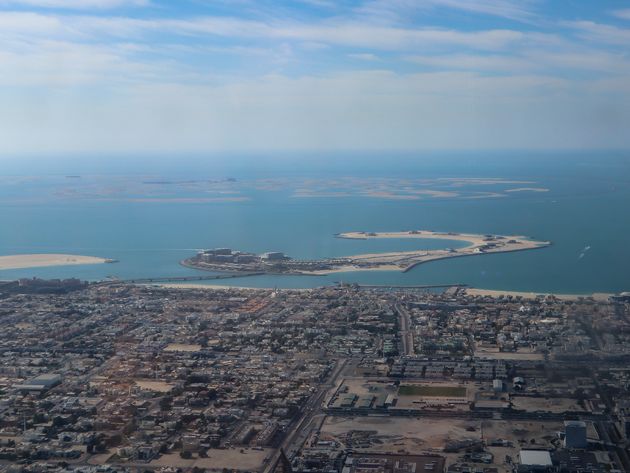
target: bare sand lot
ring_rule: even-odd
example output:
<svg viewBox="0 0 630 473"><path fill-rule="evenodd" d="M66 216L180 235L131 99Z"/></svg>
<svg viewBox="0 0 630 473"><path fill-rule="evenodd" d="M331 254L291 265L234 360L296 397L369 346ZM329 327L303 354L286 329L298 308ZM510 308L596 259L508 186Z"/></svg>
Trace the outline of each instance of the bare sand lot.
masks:
<svg viewBox="0 0 630 473"><path fill-rule="evenodd" d="M233 449L211 449L207 451L208 458L199 458L185 459L181 458L179 454L169 454L163 455L159 458L150 462L150 466L159 467L193 468L195 467L212 471L220 471L224 469L246 471L251 471L262 470L266 459L271 453L271 449L255 450L247 448L241 449L231 448Z"/></svg>
<svg viewBox="0 0 630 473"><path fill-rule="evenodd" d="M210 289L214 290L219 289L223 289L227 290L232 289L237 289L241 290L246 289L266 289L264 288L252 288L236 286L224 285L209 284L199 283L152 283L148 284L141 284L149 287L154 287L174 289Z"/></svg>
<svg viewBox="0 0 630 473"><path fill-rule="evenodd" d="M537 397L513 396L511 400L514 408L518 410L524 410L530 412L540 411L556 413L585 411L585 409L579 405L576 400L569 398L553 398Z"/></svg>
<svg viewBox="0 0 630 473"><path fill-rule="evenodd" d="M164 348L164 351L169 352L197 352L201 350L201 345L197 344L189 344L171 343Z"/></svg>
<svg viewBox="0 0 630 473"><path fill-rule="evenodd" d="M520 448L525 445L532 448L544 448L550 446L552 441L557 438L556 433L564 430L563 422L528 421L478 420L396 417L326 417L321 429L320 438L337 440L344 444L353 441L352 448L382 452L397 452L404 450L417 453L423 451L441 452L447 444L453 445L458 443L483 439L488 442L505 441L510 445L504 453L517 453ZM365 439L372 439L371 444Z"/></svg>
<svg viewBox="0 0 630 473"><path fill-rule="evenodd" d="M511 446L512 453L517 453L521 446L526 446L529 448L546 448L551 446L551 442L558 437L556 433L564 430L563 422L553 421L506 421L484 420L481 425L483 429L484 439L489 443L499 440L507 441Z"/></svg>
<svg viewBox="0 0 630 473"><path fill-rule="evenodd" d="M502 472L511 471L508 464L502 463L506 455L515 458L521 448L550 449L557 440L557 432L564 431L563 423L556 421L522 421L413 418L384 417L325 417L319 435L320 440L336 440L358 452L383 453L438 453L446 457L447 465L457 461L468 442L483 440L489 444L488 451L494 454L495 466ZM224 468L252 471L262 471L272 451L268 449L262 450L232 448L228 449L210 449L207 458L182 459L177 453L164 455L150 463L151 467L202 468L212 471L220 471ZM89 463L98 464L106 461L108 454L98 458L94 456ZM588 424L588 438L596 439L597 435L591 423ZM459 448L459 452L449 453L442 451L446 445Z"/></svg>
<svg viewBox="0 0 630 473"><path fill-rule="evenodd" d="M548 297L552 296L558 299L570 301L577 300L583 298L591 298L596 301L605 303L612 294L606 293L580 294L561 294L541 293L529 292L509 291L495 290L476 288L466 288L465 291L468 296L487 296L495 298L512 296L513 298L520 297L524 299L535 299L541 297Z"/></svg>
<svg viewBox="0 0 630 473"><path fill-rule="evenodd" d="M112 261L105 258L91 256L87 256L64 254L21 254L19 255L14 255L0 256L0 270L15 269L22 269L40 267L60 266L71 265L100 264Z"/></svg>
<svg viewBox="0 0 630 473"><path fill-rule="evenodd" d="M354 440L353 449L368 449L375 452L397 452L403 449L410 452L427 451L441 451L446 443L453 441L467 440L472 439L477 440L481 439L480 421L472 420L420 418L385 417L327 417L321 429L321 438L332 437L345 444ZM370 443L357 443L356 439L361 432L373 432L369 435Z"/></svg>
<svg viewBox="0 0 630 473"><path fill-rule="evenodd" d="M136 380L135 384L142 389L146 389L147 390L156 392L165 393L169 392L173 389L173 385L168 383L164 381L142 380Z"/></svg>

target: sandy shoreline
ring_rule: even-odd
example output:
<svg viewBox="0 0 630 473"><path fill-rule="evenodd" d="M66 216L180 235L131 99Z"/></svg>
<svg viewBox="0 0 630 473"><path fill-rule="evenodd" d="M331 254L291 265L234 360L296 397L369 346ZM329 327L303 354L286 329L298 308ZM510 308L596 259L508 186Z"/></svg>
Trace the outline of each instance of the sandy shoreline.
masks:
<svg viewBox="0 0 630 473"><path fill-rule="evenodd" d="M508 291L510 290L497 290L478 288L463 288L464 292L470 296L489 296L494 298L511 296L526 299L535 299L539 297L553 296L561 300L574 301L583 298L588 298L592 297L595 301L602 302L607 301L610 296L615 294L605 293L579 294L558 294L542 292ZM252 287L225 285L190 283L157 283L144 285L151 286L174 289L214 289L225 290L229 289L248 290L270 290L311 291L317 288L292 288Z"/></svg>
<svg viewBox="0 0 630 473"><path fill-rule="evenodd" d="M240 264L232 261L226 262L199 262L198 257L187 259L179 262L184 266L196 269L218 272L228 272L235 273L303 275L320 276L338 273L362 271L399 271L406 272L423 263L457 257L540 249L551 245L550 241L537 241L524 236L512 235L513 236L446 232L438 232L422 230L399 232L349 232L336 234L335 238L364 240L371 239L394 239L398 238L415 239L434 239L463 241L469 244L460 248L453 248L371 253L301 262L288 261L278 268L260 262Z"/></svg>
<svg viewBox="0 0 630 473"><path fill-rule="evenodd" d="M307 276L311 275L314 276L321 276L339 273L353 272L368 271L400 271L400 267L393 264L389 265L381 265L377 267L364 267L353 265L348 265L340 266L334 269L321 270L307 271L302 271L300 274ZM364 255L359 255L360 258Z"/></svg>
<svg viewBox="0 0 630 473"><path fill-rule="evenodd" d="M534 299L540 296L546 297L548 296L552 296L562 300L576 300L580 298L587 298L592 297L594 300L602 302L607 301L610 296L615 295L608 293L576 294L561 294L538 292L529 292L502 290L496 290L477 288L464 288L466 294L470 296L488 296L496 298L501 296L508 297L506 296L521 297L524 299Z"/></svg>
<svg viewBox="0 0 630 473"><path fill-rule="evenodd" d="M197 289L228 290L232 289L239 290L266 291L279 289L274 287L251 287L227 285L193 283L152 283L150 284L140 284L143 286L170 289ZM310 291L315 288L280 288L280 290L295 291Z"/></svg>
<svg viewBox="0 0 630 473"><path fill-rule="evenodd" d="M352 264L366 268L387 267L388 271L393 265L405 273L421 263L457 257L538 249L548 247L552 243L548 241L536 241L527 237L518 235L497 235L448 232L438 232L422 230L414 230L400 232L349 232L337 234L336 238L365 240L370 239L435 239L460 241L468 243L466 247L456 248L375 253L355 255L347 257Z"/></svg>
<svg viewBox="0 0 630 473"><path fill-rule="evenodd" d="M0 256L0 270L17 269L72 265L99 264L106 263L112 261L105 258L90 256L63 254L21 254L17 255L12 255Z"/></svg>
<svg viewBox="0 0 630 473"><path fill-rule="evenodd" d="M170 289L205 289L226 290L230 289L245 290L268 290L274 288L268 288L248 287L228 285L207 284L197 283L144 283L140 286L153 287L163 288Z"/></svg>
<svg viewBox="0 0 630 473"><path fill-rule="evenodd" d="M430 239L451 240L468 242L472 245L483 245L486 241L488 235L452 232L438 232L423 230L417 230L413 231L391 232L346 232L338 234L336 238L349 239ZM527 240L527 237L519 235L491 235L502 237L505 239L510 239Z"/></svg>

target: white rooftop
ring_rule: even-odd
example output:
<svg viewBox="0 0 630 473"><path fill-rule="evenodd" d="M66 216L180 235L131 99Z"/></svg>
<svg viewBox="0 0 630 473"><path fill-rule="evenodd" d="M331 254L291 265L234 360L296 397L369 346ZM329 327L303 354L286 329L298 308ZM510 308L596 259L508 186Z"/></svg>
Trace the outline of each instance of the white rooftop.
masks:
<svg viewBox="0 0 630 473"><path fill-rule="evenodd" d="M543 466L552 466L552 462L550 454L548 451L536 450L521 450L519 453L519 460L522 465Z"/></svg>

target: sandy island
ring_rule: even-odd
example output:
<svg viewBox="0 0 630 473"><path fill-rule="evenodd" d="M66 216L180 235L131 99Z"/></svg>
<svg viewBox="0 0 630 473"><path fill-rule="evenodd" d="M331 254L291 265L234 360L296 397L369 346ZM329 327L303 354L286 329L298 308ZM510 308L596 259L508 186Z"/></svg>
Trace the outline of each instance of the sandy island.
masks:
<svg viewBox="0 0 630 473"><path fill-rule="evenodd" d="M496 238L500 235L488 235L452 232L439 232L423 230L410 230L412 231L392 232L347 232L336 235L338 238L353 239L393 239L439 239L463 241L469 242L474 245L481 245L487 242L486 239L490 237ZM503 239L523 239L526 237L520 236L504 236Z"/></svg>
<svg viewBox="0 0 630 473"><path fill-rule="evenodd" d="M295 260L280 253L275 253L275 258L269 261L265 255L260 256L248 253L235 252L229 249L218 256L211 250L198 252L196 256L179 262L184 266L207 271L234 273L234 278L239 273L251 273L248 275L271 274L302 275L325 275L344 272L365 271L398 271L407 272L417 265L431 261L450 258L486 254L530 250L548 247L552 242L544 241L536 241L524 236L510 236L483 234L472 234L449 232L438 232L422 230L414 230L403 232L351 232L336 234L336 238L365 240L392 238L435 239L463 241L469 244L461 248L449 248L428 250L424 249L365 254L316 260ZM244 256L246 261L236 260Z"/></svg>
<svg viewBox="0 0 630 473"><path fill-rule="evenodd" d="M19 255L14 255L0 256L0 270L17 269L72 265L98 264L112 262L113 260L99 257L63 254L21 254Z"/></svg>
<svg viewBox="0 0 630 473"><path fill-rule="evenodd" d="M513 235L512 236L471 234L450 232L438 232L422 230L414 230L403 232L350 232L338 234L338 238L367 240L372 239L400 238L411 239L438 239L470 242L469 246L453 249L421 250L364 254L351 256L347 258L352 264L338 267L333 271L319 271L320 275L332 272L367 270L401 270L405 272L422 263L448 258L486 254L530 250L548 247L552 242L544 241L536 241L523 236Z"/></svg>

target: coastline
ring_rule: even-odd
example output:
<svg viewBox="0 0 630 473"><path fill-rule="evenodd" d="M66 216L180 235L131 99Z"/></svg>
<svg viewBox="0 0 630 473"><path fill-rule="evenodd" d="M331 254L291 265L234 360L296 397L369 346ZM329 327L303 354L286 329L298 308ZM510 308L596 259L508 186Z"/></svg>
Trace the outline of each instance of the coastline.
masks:
<svg viewBox="0 0 630 473"><path fill-rule="evenodd" d="M469 244L460 248L450 248L429 250L395 251L361 254L342 257L299 261L287 257L282 253L277 253L283 257L270 264L266 261L264 256L245 254L250 259L244 263L236 262L233 249L220 249L228 252L217 256L212 250L200 251L197 256L180 261L181 265L194 269L218 272L266 274L307 275L315 276L346 272L363 271L396 271L407 272L416 266L427 262L457 257L530 250L548 247L553 243L549 241L537 241L525 236L511 235L473 234L449 232L437 232L422 230L399 232L350 232L334 234L335 238L364 240L371 239L393 239L397 238L418 239L437 239L463 241ZM240 257L240 252L235 253Z"/></svg>
<svg viewBox="0 0 630 473"><path fill-rule="evenodd" d="M595 301L600 302L606 302L613 293L568 294L558 293L517 291L509 290L499 290L479 288L463 287L460 291L467 296L474 297L490 297L495 298L512 296L530 300L542 297L554 297L561 300L570 301L574 301L591 298ZM275 290L284 291L301 291L308 292L320 288L288 288L266 287L253 287L209 284L189 283L156 283L154 284L142 284L143 286L164 288L169 289L196 289L219 290L227 290L231 289L240 290L263 291ZM395 291L396 287L391 290ZM337 287L333 285L329 287Z"/></svg>
<svg viewBox="0 0 630 473"><path fill-rule="evenodd" d="M571 301L580 299L591 298L596 301L603 302L607 301L609 297L615 295L611 293L570 294L539 292L513 291L511 290L497 290L467 287L462 290L466 295L473 296L487 296L495 298L512 296L513 297L521 297L524 299L535 299L539 297L554 297L561 300Z"/></svg>
<svg viewBox="0 0 630 473"><path fill-rule="evenodd" d="M522 235L477 234L453 232L441 232L426 230L410 230L412 231L386 232L366 232L362 231L346 232L339 233L335 235L336 238L345 239L367 240L370 239L431 239L461 241L467 242L475 246L483 245L488 237L504 239L512 239L534 243L544 244L548 245L552 243L548 241L543 241L535 242L532 238Z"/></svg>
<svg viewBox="0 0 630 473"><path fill-rule="evenodd" d="M43 267L63 266L74 265L101 264L114 262L113 260L101 257L65 254L19 254L15 255L10 255L0 256L0 270L19 269L25 269Z"/></svg>
<svg viewBox="0 0 630 473"><path fill-rule="evenodd" d="M318 271L317 274L328 274L337 272L360 271L378 271L382 270L407 272L417 266L428 262L466 256L476 256L482 254L513 252L542 249L552 245L551 241L537 241L525 236L515 235L486 235L450 232L437 232L421 230L399 232L349 232L336 234L335 238L364 240L373 239L436 239L468 242L467 246L455 249L420 250L362 254L345 257L356 263L374 262L379 266L359 266L355 264L329 270ZM487 244L498 244L498 247L486 248Z"/></svg>
<svg viewBox="0 0 630 473"><path fill-rule="evenodd" d="M191 283L151 283L153 284L143 283L142 286L163 288L170 289L184 289L229 290L233 289L238 290L264 291L275 290L300 291L311 291L315 288L289 288L259 287L251 287L226 285Z"/></svg>

